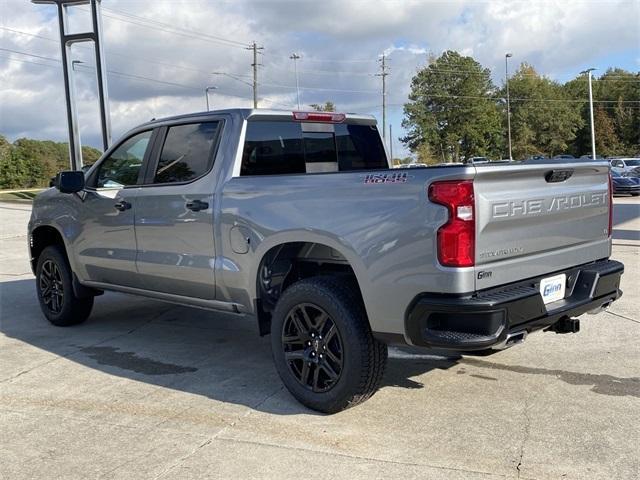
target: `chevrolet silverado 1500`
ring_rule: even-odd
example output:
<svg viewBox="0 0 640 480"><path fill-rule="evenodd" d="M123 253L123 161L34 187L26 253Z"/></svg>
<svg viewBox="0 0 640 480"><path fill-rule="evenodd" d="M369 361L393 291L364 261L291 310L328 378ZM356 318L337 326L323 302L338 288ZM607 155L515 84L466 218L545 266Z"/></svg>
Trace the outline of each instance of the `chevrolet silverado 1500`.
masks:
<svg viewBox="0 0 640 480"><path fill-rule="evenodd" d="M621 295L619 285L623 264L608 259L611 253L611 187L608 163L599 161L569 161L486 163L391 169L373 117L348 114L236 109L155 120L133 129L114 145L86 172L60 172L53 187L36 196L29 226L30 252L40 305L49 322L63 326L78 324L90 315L94 296L110 290L255 318L260 335L270 334L276 370L293 396L312 409L333 413L363 401L375 392L383 375L389 343L465 351L505 348L519 342L534 331L576 332L581 314L607 307Z"/></svg>

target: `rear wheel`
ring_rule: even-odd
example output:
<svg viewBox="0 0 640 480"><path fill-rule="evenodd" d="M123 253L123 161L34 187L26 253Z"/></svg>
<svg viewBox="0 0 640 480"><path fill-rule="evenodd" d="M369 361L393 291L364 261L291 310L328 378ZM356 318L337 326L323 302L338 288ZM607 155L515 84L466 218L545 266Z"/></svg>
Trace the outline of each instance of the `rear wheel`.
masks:
<svg viewBox="0 0 640 480"><path fill-rule="evenodd" d="M275 364L282 381L295 398L307 407L327 413L333 413L350 407L366 400L376 391L382 378L387 357L387 346L373 338L362 303L350 285L341 279L330 277L315 277L302 280L289 287L280 297L272 318L271 334L272 348Z"/></svg>
<svg viewBox="0 0 640 480"><path fill-rule="evenodd" d="M55 245L44 248L38 259L36 270L36 290L41 309L48 320L56 326L68 326L77 324L86 320L91 312L93 304L93 297L79 298L74 294L71 269L64 253L60 247Z"/></svg>

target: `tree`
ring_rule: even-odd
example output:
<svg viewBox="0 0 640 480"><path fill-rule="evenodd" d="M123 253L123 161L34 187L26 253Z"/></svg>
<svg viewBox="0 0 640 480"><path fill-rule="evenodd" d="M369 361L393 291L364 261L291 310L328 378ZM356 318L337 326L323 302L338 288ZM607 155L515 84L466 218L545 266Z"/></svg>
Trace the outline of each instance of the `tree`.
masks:
<svg viewBox="0 0 640 480"><path fill-rule="evenodd" d="M413 153L418 152L421 145L427 144L432 152L437 152L449 160L457 161L474 156L501 156L503 137L501 115L494 97L496 89L491 80L489 69L485 69L471 57L462 56L455 51L447 51L437 58L431 58L428 66L420 70L412 79L409 101L404 107L403 127L408 130L408 135L401 140Z"/></svg>
<svg viewBox="0 0 640 480"><path fill-rule="evenodd" d="M0 188L26 188L47 186L51 177L60 171L69 169L69 157L68 144L22 138L10 143L0 135ZM82 150L84 163L89 166L100 157L101 152L91 147L84 146Z"/></svg>
<svg viewBox="0 0 640 480"><path fill-rule="evenodd" d="M421 163L429 165L433 165L441 162L442 158L437 155L437 153L434 153L434 150L429 143L426 142L421 144L417 147L415 152L417 159L417 163Z"/></svg>
<svg viewBox="0 0 640 480"><path fill-rule="evenodd" d="M608 113L601 107L595 109L594 114L594 125L596 145L596 155L611 156L618 155L622 150L622 146L617 134L614 121Z"/></svg>
<svg viewBox="0 0 640 480"><path fill-rule="evenodd" d="M517 159L529 156L542 154L550 156L568 152L571 148L576 137L576 132L584 125L580 113L580 104L572 101L567 92L560 84L538 74L531 65L523 63L509 80L512 139L513 157Z"/></svg>
<svg viewBox="0 0 640 480"><path fill-rule="evenodd" d="M607 131L608 140L604 144L609 145L617 144L615 152L605 146L610 155L637 155L640 151L640 73L632 73L620 68L608 69L601 77L594 77L592 81L595 110L601 109L600 122L605 122L604 127L609 129L609 123L604 117L605 113L612 123L613 132ZM580 113L583 120L582 127L577 131L574 149L576 154L591 153L591 134L590 127L587 76L581 75L563 85L567 94L581 105ZM596 142L598 145L599 127L595 125ZM596 148L597 154L604 154ZM615 134L617 141L612 140ZM594 111L594 124L596 119Z"/></svg>
<svg viewBox="0 0 640 480"><path fill-rule="evenodd" d="M313 104L309 105L316 111L323 112L335 112L336 110L335 105L332 101L327 101L323 104Z"/></svg>

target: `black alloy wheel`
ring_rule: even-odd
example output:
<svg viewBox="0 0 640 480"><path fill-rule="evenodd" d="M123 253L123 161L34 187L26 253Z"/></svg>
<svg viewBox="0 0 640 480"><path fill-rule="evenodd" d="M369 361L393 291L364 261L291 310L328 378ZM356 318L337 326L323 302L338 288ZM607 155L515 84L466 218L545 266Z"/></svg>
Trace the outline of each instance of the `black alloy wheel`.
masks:
<svg viewBox="0 0 640 480"><path fill-rule="evenodd" d="M304 387L316 393L329 391L339 380L343 369L344 355L343 342L337 327L327 312L317 305L306 303L301 303L292 308L288 314L283 325L282 334L282 346L286 363L294 376Z"/></svg>
<svg viewBox="0 0 640 480"><path fill-rule="evenodd" d="M64 287L61 273L56 263L52 259L48 259L42 264L42 268L39 280L39 286L42 300L45 306L54 314L59 314L62 310L64 302Z"/></svg>
<svg viewBox="0 0 640 480"><path fill-rule="evenodd" d="M36 292L41 309L45 317L53 324L57 326L69 326L81 323L87 319L91 312L93 304L93 296L80 296L75 293L73 282L73 274L63 246L57 245L50 245L43 249L38 256L36 268Z"/></svg>

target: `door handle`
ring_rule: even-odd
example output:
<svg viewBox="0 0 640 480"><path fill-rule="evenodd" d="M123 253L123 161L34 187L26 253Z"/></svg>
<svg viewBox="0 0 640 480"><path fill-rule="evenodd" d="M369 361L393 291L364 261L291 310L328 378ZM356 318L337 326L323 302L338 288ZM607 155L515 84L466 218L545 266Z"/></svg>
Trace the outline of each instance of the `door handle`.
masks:
<svg viewBox="0 0 640 480"><path fill-rule="evenodd" d="M202 210L205 210L209 208L209 204L206 202L196 199L197 200L192 200L187 202L185 206L186 206L186 208L195 212Z"/></svg>
<svg viewBox="0 0 640 480"><path fill-rule="evenodd" d="M114 209L115 208L120 211L124 211L129 209L131 208L131 204L128 202L124 200L122 200L120 201L114 205Z"/></svg>

